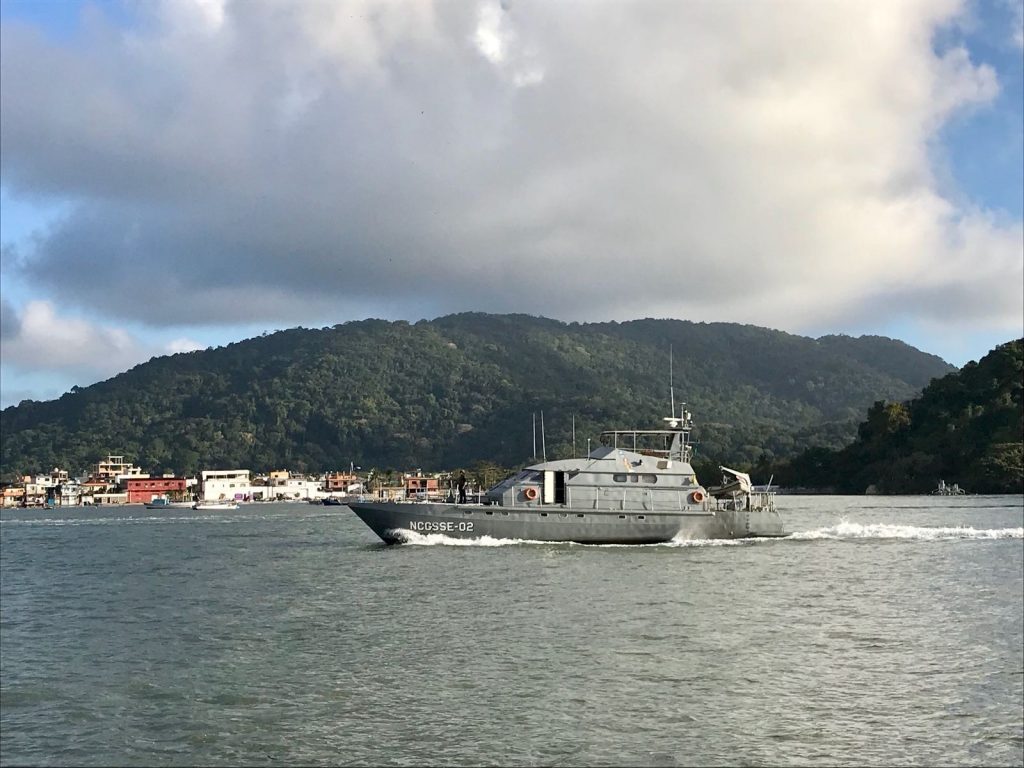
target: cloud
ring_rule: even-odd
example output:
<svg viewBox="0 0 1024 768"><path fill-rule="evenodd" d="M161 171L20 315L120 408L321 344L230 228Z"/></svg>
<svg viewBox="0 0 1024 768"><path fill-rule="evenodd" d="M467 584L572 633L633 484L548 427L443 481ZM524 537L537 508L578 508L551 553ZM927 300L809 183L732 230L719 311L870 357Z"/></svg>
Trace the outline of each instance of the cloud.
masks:
<svg viewBox="0 0 1024 768"><path fill-rule="evenodd" d="M468 309L529 312L573 320L661 316L748 322L791 330L866 325L910 313L939 323L1019 329L1024 292L1021 226L944 197L930 165L929 148L952 115L989 104L1000 91L996 75L961 48L936 51L931 36L964 10L952 0L909 0L898 3L557 3L167 3L140 8L153 16L126 32L95 16L79 44L61 46L14 22L2 27L0 141L4 182L12 195L59 196L70 208L14 266L66 306L101 307L120 321L165 325L256 322L315 324L365 316L418 317Z"/></svg>
<svg viewBox="0 0 1024 768"><path fill-rule="evenodd" d="M1012 39L1016 47L1024 49L1024 0L1002 0L1009 13Z"/></svg>
<svg viewBox="0 0 1024 768"><path fill-rule="evenodd" d="M12 365L36 369L101 371L106 370L113 374L139 361L141 353L138 343L129 333L113 327L96 325L83 320L59 316L50 302L33 301L26 306L17 321L17 332L4 341L4 363Z"/></svg>
<svg viewBox="0 0 1024 768"><path fill-rule="evenodd" d="M171 354L187 352L203 349L204 345L196 341L186 338L179 338L171 341L166 345L166 351Z"/></svg>
<svg viewBox="0 0 1024 768"><path fill-rule="evenodd" d="M0 298L0 341L4 341L15 338L19 335L21 326L20 318L14 308L7 300Z"/></svg>
<svg viewBox="0 0 1024 768"><path fill-rule="evenodd" d="M31 301L19 314L6 299L0 305L3 311L3 360L5 368L18 372L49 373L92 381L107 378L155 356L200 349L203 345L185 338L177 339L163 345L156 345L142 341L138 336L118 327L63 315L48 301ZM4 401L11 400L5 392Z"/></svg>

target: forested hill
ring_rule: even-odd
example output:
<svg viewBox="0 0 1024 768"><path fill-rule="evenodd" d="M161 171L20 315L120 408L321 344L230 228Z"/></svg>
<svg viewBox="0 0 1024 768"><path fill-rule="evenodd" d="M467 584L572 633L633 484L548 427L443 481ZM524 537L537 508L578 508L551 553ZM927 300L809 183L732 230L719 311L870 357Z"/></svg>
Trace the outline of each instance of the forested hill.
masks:
<svg viewBox="0 0 1024 768"><path fill-rule="evenodd" d="M793 455L811 444L839 448L854 438L856 423L873 401L911 399L932 378L956 370L938 358L888 338L829 336L816 340L752 326L648 319L621 323L569 324L532 316L468 313L415 323L366 320L318 330L292 329L212 349L155 358L111 379L46 402L25 401L0 413L3 473L30 472L60 467L80 472L108 453L122 454L150 471L193 472L200 468L237 467L315 471L360 465L366 468L447 468L486 460L513 467L532 455L532 413L544 413L548 458L570 455L573 415L580 454L602 429L657 426L669 409L669 349L673 352L676 401L686 401L697 422L698 451L706 459L741 465Z"/></svg>
<svg viewBox="0 0 1024 768"><path fill-rule="evenodd" d="M935 489L940 479L975 493L1024 493L1024 339L999 346L977 363L969 363L962 370L932 381L919 397L905 403L878 401L870 408L854 443L839 452L822 449L809 450L791 462L779 475L782 483L861 494L873 486L879 493L924 493Z"/></svg>

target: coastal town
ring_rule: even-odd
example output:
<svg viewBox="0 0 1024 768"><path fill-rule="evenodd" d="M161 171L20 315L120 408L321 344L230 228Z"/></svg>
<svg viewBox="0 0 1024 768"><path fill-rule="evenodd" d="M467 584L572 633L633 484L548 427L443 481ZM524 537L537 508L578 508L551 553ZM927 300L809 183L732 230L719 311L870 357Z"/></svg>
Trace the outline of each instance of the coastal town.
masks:
<svg viewBox="0 0 1024 768"><path fill-rule="evenodd" d="M351 465L348 471L328 472L318 476L293 473L285 469L258 474L246 469L203 470L195 478L166 474L152 475L120 455L108 455L97 463L92 471L81 477L71 477L67 470L56 468L45 474L22 476L18 482L2 484L2 507L7 508L148 504L163 500L167 502L301 502L320 503L356 496L383 501L408 500L439 500L451 494L454 480L451 472L424 474L420 468L409 472L359 473L360 467Z"/></svg>

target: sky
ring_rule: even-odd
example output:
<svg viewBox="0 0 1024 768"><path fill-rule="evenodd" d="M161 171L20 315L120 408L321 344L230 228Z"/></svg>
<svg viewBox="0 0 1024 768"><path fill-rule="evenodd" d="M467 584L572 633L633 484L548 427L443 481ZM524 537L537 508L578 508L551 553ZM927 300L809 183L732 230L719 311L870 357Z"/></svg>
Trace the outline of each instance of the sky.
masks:
<svg viewBox="0 0 1024 768"><path fill-rule="evenodd" d="M808 336L877 334L900 339L959 366L1024 333L1024 15L1021 0L562 0L558 2L230 0L0 1L0 406L58 397L157 356L230 343L280 328L326 326L369 317L411 321L464 311L517 312L581 322L651 317L753 324Z"/></svg>

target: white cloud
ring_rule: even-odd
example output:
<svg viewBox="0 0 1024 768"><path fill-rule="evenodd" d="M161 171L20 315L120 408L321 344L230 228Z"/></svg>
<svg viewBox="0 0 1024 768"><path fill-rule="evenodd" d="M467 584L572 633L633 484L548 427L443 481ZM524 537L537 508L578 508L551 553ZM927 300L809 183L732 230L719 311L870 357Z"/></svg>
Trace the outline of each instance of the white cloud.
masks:
<svg viewBox="0 0 1024 768"><path fill-rule="evenodd" d="M478 14L478 22L473 38L477 48L481 54L492 63L498 65L505 61L508 43L509 32L504 23L504 13L499 3L480 3Z"/></svg>
<svg viewBox="0 0 1024 768"><path fill-rule="evenodd" d="M178 338L164 344L156 344L142 340L137 335L112 325L96 323L60 312L49 301L31 301L20 311L14 309L7 301L3 301L3 336L2 347L5 378L3 400L4 405L32 396L30 389L18 390L15 383L27 379L39 390L40 376L49 376L50 386L59 381L81 384L110 378L154 356L203 349L205 345L187 338ZM37 398L43 390L51 397L59 393L43 389L36 392Z"/></svg>
<svg viewBox="0 0 1024 768"><path fill-rule="evenodd" d="M188 352L204 349L205 345L191 339L185 338L178 338L169 342L165 347L165 351L169 354Z"/></svg>
<svg viewBox="0 0 1024 768"><path fill-rule="evenodd" d="M477 25L472 37L473 42L480 55L490 63L517 88L521 88L536 85L544 80L544 71L538 60L538 53L535 48L522 43L510 17L510 13L505 4L489 0L485 0L478 5Z"/></svg>
<svg viewBox="0 0 1024 768"><path fill-rule="evenodd" d="M4 342L4 362L36 368L107 370L113 373L139 361L139 345L126 331L110 326L95 325L84 320L59 316L50 302L32 301L27 304L20 316L17 334Z"/></svg>
<svg viewBox="0 0 1024 768"><path fill-rule="evenodd" d="M1024 49L1024 0L1003 0L1003 2L1010 12L1011 22L1011 33L1014 44L1018 47Z"/></svg>
<svg viewBox="0 0 1024 768"><path fill-rule="evenodd" d="M226 9L226 0L160 0L153 7L161 18L165 26L172 29L183 29L201 33L215 33L221 29L225 21Z"/></svg>
<svg viewBox="0 0 1024 768"><path fill-rule="evenodd" d="M1019 329L1024 298L1020 226L944 197L930 165L929 148L952 115L991 103L1000 88L995 73L958 47L937 54L932 34L963 11L953 0L907 0L897 3L438 3L168 3L141 32L98 31L78 49L62 49L15 25L3 27L3 109L0 113L4 182L12 195L54 192L78 204L23 261L27 272L68 306L103 307L114 316L155 325L216 322L331 323L363 314L406 317L469 309L530 312L568 319L618 319L648 315L748 322L791 330L864 326L911 313L964 327ZM134 289L142 280L162 288L140 302Z"/></svg>

